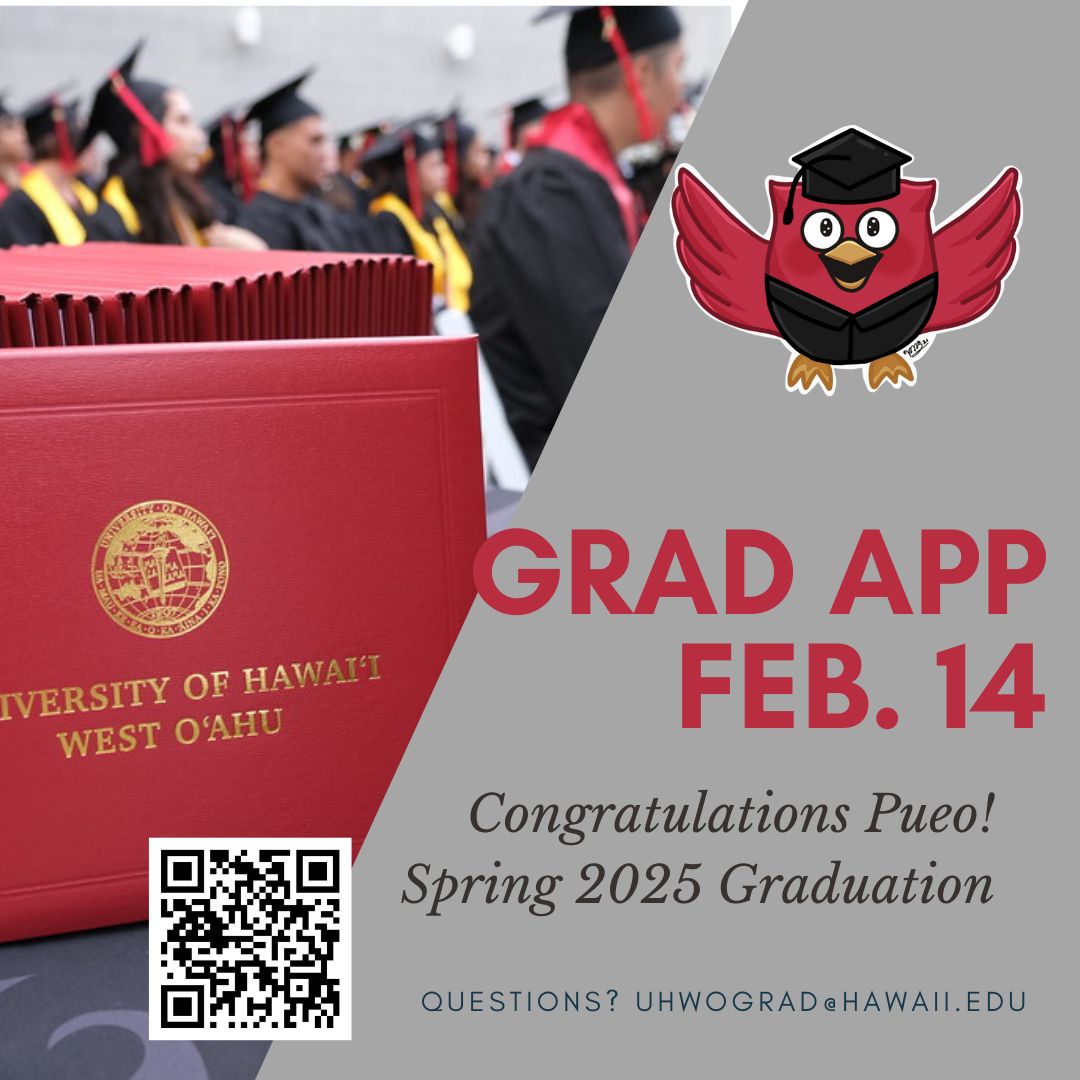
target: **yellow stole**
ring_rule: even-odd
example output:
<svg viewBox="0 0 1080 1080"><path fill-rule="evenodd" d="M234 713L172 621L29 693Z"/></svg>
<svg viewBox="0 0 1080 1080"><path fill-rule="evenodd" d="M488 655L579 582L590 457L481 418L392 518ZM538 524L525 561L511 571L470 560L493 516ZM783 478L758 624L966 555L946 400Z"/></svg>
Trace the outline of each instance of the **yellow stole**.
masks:
<svg viewBox="0 0 1080 1080"><path fill-rule="evenodd" d="M137 237L141 232L141 223L138 213L128 197L123 182L119 176L112 176L106 181L101 193L102 199L116 210L128 232Z"/></svg>
<svg viewBox="0 0 1080 1080"><path fill-rule="evenodd" d="M471 265L449 223L440 216L435 217L433 224L434 233L428 231L404 201L391 192L373 200L370 206L370 213L389 212L400 220L408 235L416 256L433 264L434 291L445 296L449 307L464 312L469 311L469 294L473 277Z"/></svg>
<svg viewBox="0 0 1080 1080"><path fill-rule="evenodd" d="M128 231L134 236L140 235L142 227L138 212L128 196L123 182L119 176L112 176L106 182L102 190L102 199L116 210ZM186 246L206 246L206 241L187 214L174 204L170 208L170 214L182 244Z"/></svg>
<svg viewBox="0 0 1080 1080"><path fill-rule="evenodd" d="M460 215L452 196L446 191L440 191L435 195L434 200L447 215L453 220L457 219Z"/></svg>
<svg viewBox="0 0 1080 1080"><path fill-rule="evenodd" d="M31 169L22 179L20 187L44 215L58 243L67 246L80 245L86 241L86 230L75 211L46 174L40 168ZM98 199L90 189L77 180L72 180L72 189L84 213L89 215L98 211Z"/></svg>

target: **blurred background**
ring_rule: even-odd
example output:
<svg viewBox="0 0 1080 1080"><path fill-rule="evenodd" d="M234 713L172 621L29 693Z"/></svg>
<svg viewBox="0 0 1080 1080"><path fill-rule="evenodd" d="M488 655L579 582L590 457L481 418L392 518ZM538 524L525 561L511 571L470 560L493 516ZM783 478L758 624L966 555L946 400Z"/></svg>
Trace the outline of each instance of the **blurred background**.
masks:
<svg viewBox="0 0 1080 1080"><path fill-rule="evenodd" d="M0 7L0 91L6 90L9 105L16 108L71 80L77 93L87 94L140 36L148 40L137 69L145 77L159 78L187 89L199 118L208 119L227 108L243 105L310 65L318 69L304 94L323 109L333 133L388 119L402 119L456 102L489 139L500 139L505 105L546 90L555 104L563 99L562 48L567 20L554 18L533 26L537 6L443 7L159 7ZM680 7L688 56L684 72L688 82L710 78L730 37L741 3L734 6Z"/></svg>

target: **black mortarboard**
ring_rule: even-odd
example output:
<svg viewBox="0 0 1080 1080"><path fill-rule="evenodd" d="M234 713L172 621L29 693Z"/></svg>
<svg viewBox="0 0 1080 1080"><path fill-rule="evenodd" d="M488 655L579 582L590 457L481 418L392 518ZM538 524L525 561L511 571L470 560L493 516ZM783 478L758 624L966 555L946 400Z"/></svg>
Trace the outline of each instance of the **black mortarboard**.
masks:
<svg viewBox="0 0 1080 1080"><path fill-rule="evenodd" d="M168 141L159 127L165 112L165 94L169 88L166 84L150 80L133 78L133 70L144 43L141 39L124 60L112 70L96 92L80 144L80 150L84 149L101 133L107 133L120 151L129 150L137 144L140 130L155 146L153 153L143 153L149 165L149 157L158 156L165 151ZM149 115L140 118L140 110Z"/></svg>
<svg viewBox="0 0 1080 1080"><path fill-rule="evenodd" d="M791 223L795 187L801 179L803 196L809 200L833 203L859 203L882 201L896 196L900 189L901 167L914 159L910 155L858 129L851 127L792 157L791 161L801 167L793 180L783 220L786 225Z"/></svg>
<svg viewBox="0 0 1080 1080"><path fill-rule="evenodd" d="M549 111L547 105L538 97L533 97L513 104L510 108L509 128L512 141L516 136L518 131L523 127L542 119Z"/></svg>
<svg viewBox="0 0 1080 1080"><path fill-rule="evenodd" d="M22 116L30 144L35 144L45 137L56 133L58 120L62 119L70 136L77 132L78 118L77 114L78 100L72 99L63 103L61 95L72 85L68 83L35 101L23 109Z"/></svg>
<svg viewBox="0 0 1080 1080"><path fill-rule="evenodd" d="M538 22L559 15L571 14L564 51L567 71L571 74L604 66L613 62L618 58L612 39L611 29L606 26L599 7L561 6L544 8L534 20ZM674 8L666 6L621 6L612 8L617 26L628 52L632 54L645 49L673 41L681 36L682 28Z"/></svg>
<svg viewBox="0 0 1080 1080"><path fill-rule="evenodd" d="M244 124L238 119L238 110L229 108L203 126L209 143L204 165L208 175L218 174L228 185L241 185L243 200L248 201L255 195L257 179L249 168L243 145Z"/></svg>
<svg viewBox="0 0 1080 1080"><path fill-rule="evenodd" d="M398 169L403 169L405 189L412 212L418 217L423 213L423 200L419 185L417 159L424 154L443 147L444 135L442 126L436 118L427 114L397 126L377 139L361 157L361 169L377 184L388 182L392 183Z"/></svg>
<svg viewBox="0 0 1080 1080"><path fill-rule="evenodd" d="M343 154L350 151L364 151L374 143L378 138L392 129L393 121L383 121L345 132L338 136L338 143L339 153Z"/></svg>
<svg viewBox="0 0 1080 1080"><path fill-rule="evenodd" d="M411 141L416 157L443 146L443 134L440 126L435 118L428 114L399 125L379 136L363 155L361 165L365 170L373 166L393 168L404 162L406 144Z"/></svg>
<svg viewBox="0 0 1080 1080"><path fill-rule="evenodd" d="M312 67L299 76L272 91L251 105L247 112L246 120L258 121L260 125L260 137L263 141L274 131L307 117L322 115L320 110L300 96L297 92L301 85L310 77L314 70Z"/></svg>

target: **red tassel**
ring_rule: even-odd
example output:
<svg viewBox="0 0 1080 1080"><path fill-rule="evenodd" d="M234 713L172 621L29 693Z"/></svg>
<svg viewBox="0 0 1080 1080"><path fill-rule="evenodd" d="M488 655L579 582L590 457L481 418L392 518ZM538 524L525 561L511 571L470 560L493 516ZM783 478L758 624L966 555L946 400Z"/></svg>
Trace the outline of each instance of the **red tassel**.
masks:
<svg viewBox="0 0 1080 1080"><path fill-rule="evenodd" d="M602 22L602 38L611 45L622 68L627 85L632 97L637 116L640 141L647 142L655 136L655 125L634 70L632 58L617 22L613 8L609 6L600 6L599 11Z"/></svg>
<svg viewBox="0 0 1080 1080"><path fill-rule="evenodd" d="M423 214L423 202L420 190L415 147L415 139L412 132L406 132L404 138L404 156L406 179L411 209L418 220Z"/></svg>
<svg viewBox="0 0 1080 1080"><path fill-rule="evenodd" d="M458 146L458 131L456 119L453 115L447 117L444 123L445 139L445 159L448 170L448 192L453 200L458 197L460 190L460 180Z"/></svg>
<svg viewBox="0 0 1080 1080"><path fill-rule="evenodd" d="M54 99L52 106L52 118L59 156L62 166L67 172L74 174L77 170L77 157L74 151L73 147L65 109L60 101Z"/></svg>
<svg viewBox="0 0 1080 1080"><path fill-rule="evenodd" d="M146 167L150 167L162 160L172 149L172 142L162 127L132 91L119 71L113 71L111 81L115 93L140 126L140 161Z"/></svg>

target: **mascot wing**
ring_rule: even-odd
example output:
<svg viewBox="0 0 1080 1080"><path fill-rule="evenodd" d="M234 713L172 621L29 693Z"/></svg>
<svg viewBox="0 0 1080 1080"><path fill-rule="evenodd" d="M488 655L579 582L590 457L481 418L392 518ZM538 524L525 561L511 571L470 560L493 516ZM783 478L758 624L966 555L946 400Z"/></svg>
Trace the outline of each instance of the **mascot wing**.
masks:
<svg viewBox="0 0 1080 1080"><path fill-rule="evenodd" d="M936 304L926 330L937 331L964 325L989 311L1000 295L1004 280L1015 260L1017 249L1016 233L1021 219L1018 170L1008 167L996 181L965 210L933 233L934 248L939 278Z"/></svg>
<svg viewBox="0 0 1080 1080"><path fill-rule="evenodd" d="M751 229L690 169L680 166L672 202L672 216L677 233L676 251L694 298L707 313L736 328L777 336L777 330L767 308L764 285L768 242Z"/></svg>

